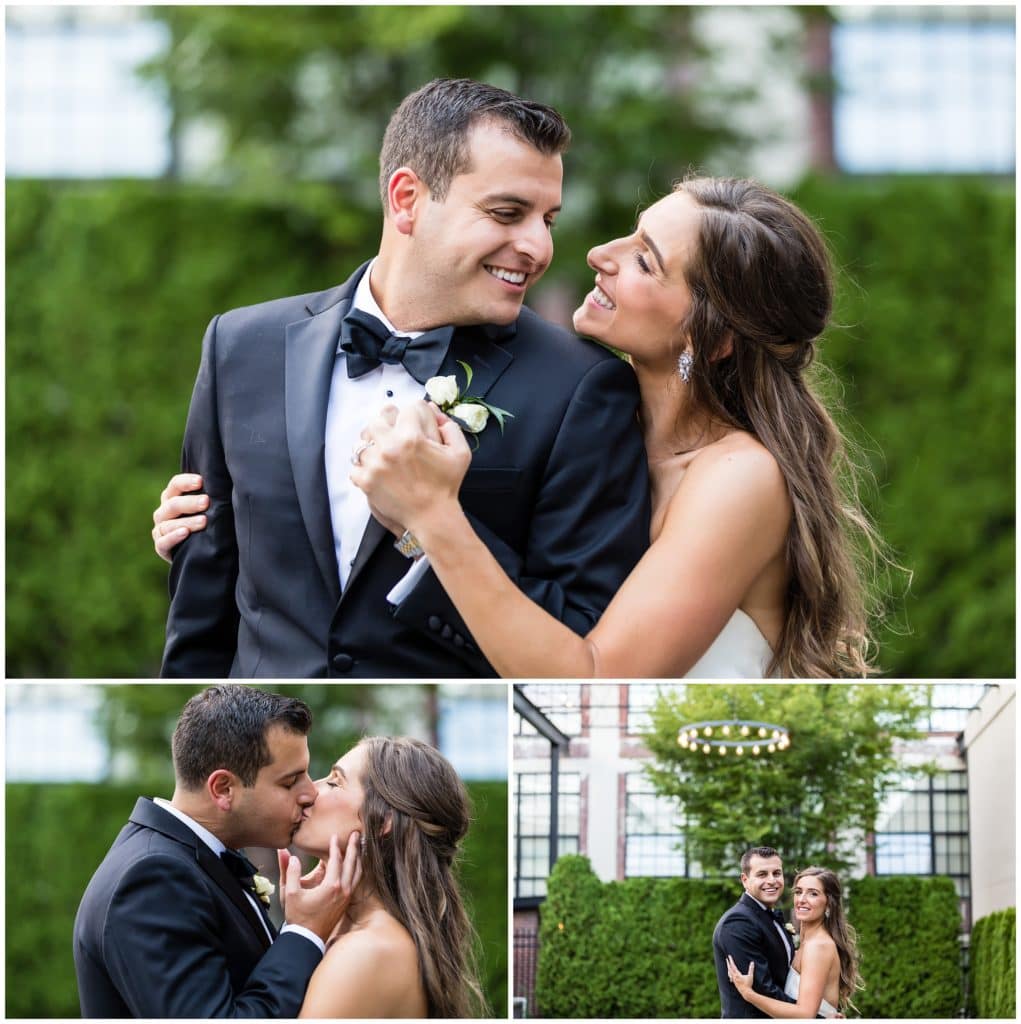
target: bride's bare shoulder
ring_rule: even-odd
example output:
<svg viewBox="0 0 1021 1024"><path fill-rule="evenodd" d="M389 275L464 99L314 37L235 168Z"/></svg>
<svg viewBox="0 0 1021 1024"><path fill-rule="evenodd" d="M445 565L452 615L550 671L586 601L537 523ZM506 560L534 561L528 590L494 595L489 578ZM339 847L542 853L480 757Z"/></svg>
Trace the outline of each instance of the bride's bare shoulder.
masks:
<svg viewBox="0 0 1021 1024"><path fill-rule="evenodd" d="M301 1012L301 1017L373 1017L388 1016L411 1017L425 1015L416 1011L424 1008L424 997L421 992L417 951L410 933L397 921L388 915L380 915L365 925L345 931L332 942L311 980Z"/></svg>
<svg viewBox="0 0 1021 1024"><path fill-rule="evenodd" d="M773 454L752 435L743 431L733 431L692 454L674 498L674 504L686 505L697 500L700 507L707 502L711 505L727 507L736 503L739 507L765 514L773 513L780 522L789 514L789 496L783 471Z"/></svg>

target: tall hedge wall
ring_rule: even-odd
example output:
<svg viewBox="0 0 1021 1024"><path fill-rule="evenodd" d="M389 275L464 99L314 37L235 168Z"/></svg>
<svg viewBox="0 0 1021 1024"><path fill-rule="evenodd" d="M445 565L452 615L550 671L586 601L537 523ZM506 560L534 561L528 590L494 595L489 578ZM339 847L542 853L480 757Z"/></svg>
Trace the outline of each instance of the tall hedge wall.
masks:
<svg viewBox="0 0 1021 1024"><path fill-rule="evenodd" d="M205 324L222 309L334 285L375 248L375 227L332 218L330 230L285 205L238 200L228 193L154 183L48 183L11 180L7 188L7 564L6 643L8 676L149 676L158 669L167 606L166 567L152 555L147 526L159 491L179 461L180 442ZM873 461L882 490L881 527L914 575L913 590L897 617L910 633L884 633L880 661L888 675L903 677L1000 677L1014 674L1013 476L1014 192L975 181L918 180L871 183L839 180L808 182L797 196L828 233L842 267L837 318L846 326L831 331L822 353L843 379L848 409L883 453ZM584 226L587 245L624 229L624 225ZM555 263L550 275L582 281L585 267ZM558 233L562 252L576 251L579 239Z"/></svg>
<svg viewBox="0 0 1021 1024"><path fill-rule="evenodd" d="M712 955L712 934L717 920L741 895L736 883L669 878L637 878L602 884L583 856L560 857L549 880L548 897L541 910L540 943L535 999L542 1015L561 1018L716 1017L721 1012ZM885 877L856 880L850 888L848 919L858 929L863 975L868 987L853 1000L863 1016L888 1018L953 1017L961 1007L961 981L958 942L960 917L952 882L946 878Z"/></svg>
<svg viewBox="0 0 1021 1024"><path fill-rule="evenodd" d="M971 933L970 952L969 1012L972 1017L1016 1019L1016 910L1012 907L985 916L976 922Z"/></svg>
<svg viewBox="0 0 1021 1024"><path fill-rule="evenodd" d="M852 882L849 919L857 930L862 958L861 969L867 987L853 1000L864 1017L934 1018L956 1016L961 1007L963 995L959 965L961 923L958 898L952 881L949 877L888 876L863 878Z"/></svg>
<svg viewBox="0 0 1021 1024"><path fill-rule="evenodd" d="M72 923L85 887L132 810L138 791L126 786L79 784L40 785L10 784L6 787L6 1018L72 1018L80 1016L72 953ZM497 1016L506 1016L507 932L506 784L502 782L469 782L476 818L466 843L462 879L483 945L482 975L486 994Z"/></svg>

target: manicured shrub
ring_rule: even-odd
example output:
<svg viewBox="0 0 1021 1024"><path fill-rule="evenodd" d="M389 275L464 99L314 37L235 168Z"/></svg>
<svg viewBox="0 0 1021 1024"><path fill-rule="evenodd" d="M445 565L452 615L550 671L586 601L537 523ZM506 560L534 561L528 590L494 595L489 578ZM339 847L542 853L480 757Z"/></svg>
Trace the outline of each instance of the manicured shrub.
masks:
<svg viewBox="0 0 1021 1024"><path fill-rule="evenodd" d="M718 1017L720 1009L712 952L712 934L719 917L739 898L740 890L733 882L671 878L637 878L602 884L582 855L562 856L552 872L541 916L536 1001L541 1015L565 1018L599 1018ZM960 917L952 881L943 877L888 877L860 879L850 886L849 921L858 929L863 973L867 986L853 1001L863 1016L888 1018L953 1017L960 1008L961 992L958 937Z"/></svg>
<svg viewBox="0 0 1021 1024"><path fill-rule="evenodd" d="M9 784L6 788L6 1018L74 1018L80 1015L72 952L73 919L87 883L128 818L137 797L137 790L127 785L70 784ZM463 888L483 944L482 973L485 993L497 1017L506 1016L507 934L506 782L473 782L467 784L475 809L475 818L466 843L462 872Z"/></svg>
<svg viewBox="0 0 1021 1024"><path fill-rule="evenodd" d="M553 1017L716 1017L720 1010L712 956L712 933L719 916L738 899L732 884L684 879L638 878L604 884L593 873L586 858L575 855L560 857L549 880L548 897L541 909L540 944L535 998L541 1014Z"/></svg>
<svg viewBox="0 0 1021 1024"><path fill-rule="evenodd" d="M970 952L969 1015L974 1017L1016 1019L1016 914L1014 906L985 916L976 922L971 933Z"/></svg>
<svg viewBox="0 0 1021 1024"><path fill-rule="evenodd" d="M960 943L961 921L956 891L949 877L883 876L855 880L850 886L848 918L858 932L862 976L867 986L852 999L863 1017L942 1018L958 1016L962 1002Z"/></svg>
<svg viewBox="0 0 1021 1024"><path fill-rule="evenodd" d="M809 181L794 197L814 216L829 239L840 268L835 319L820 352L841 383L855 436L872 452L870 463L881 495L873 507L883 534L914 577L906 600L893 607L889 627L880 634L879 666L891 677L1014 677L1015 202L1014 189L979 180L892 178L870 183L833 179Z"/></svg>

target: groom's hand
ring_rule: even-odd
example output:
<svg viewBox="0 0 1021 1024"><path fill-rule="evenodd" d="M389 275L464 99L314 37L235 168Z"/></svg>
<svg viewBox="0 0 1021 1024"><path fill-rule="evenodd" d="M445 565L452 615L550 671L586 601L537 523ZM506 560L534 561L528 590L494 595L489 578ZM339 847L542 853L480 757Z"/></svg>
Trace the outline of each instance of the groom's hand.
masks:
<svg viewBox="0 0 1021 1024"><path fill-rule="evenodd" d="M345 912L352 895L361 879L360 834L352 831L342 858L337 835L331 836L328 859L303 878L300 873L300 862L297 857L279 858L284 872L281 876L281 901L286 923L302 926L327 940Z"/></svg>
<svg viewBox="0 0 1021 1024"><path fill-rule="evenodd" d="M195 474L176 474L170 480L160 496L160 506L154 511L152 536L156 553L170 563L172 549L192 532L204 529L207 524L205 512L209 505L209 496L203 493L194 494L202 487L202 478Z"/></svg>

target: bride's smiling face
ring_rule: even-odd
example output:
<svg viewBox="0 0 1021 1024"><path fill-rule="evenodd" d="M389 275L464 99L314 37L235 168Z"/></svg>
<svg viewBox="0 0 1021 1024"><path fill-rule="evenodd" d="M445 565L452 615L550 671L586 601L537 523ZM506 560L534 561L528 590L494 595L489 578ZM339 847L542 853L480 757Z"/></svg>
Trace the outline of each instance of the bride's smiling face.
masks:
<svg viewBox="0 0 1021 1024"><path fill-rule="evenodd" d="M336 762L328 776L315 782L318 796L314 805L308 809L300 827L294 835L293 845L303 852L321 857L327 856L331 834L337 834L342 851L352 830L363 831L361 812L364 801L364 792L361 780L365 765L366 751L362 746L356 746Z"/></svg>
<svg viewBox="0 0 1021 1024"><path fill-rule="evenodd" d="M595 286L573 317L575 331L630 354L637 362L674 364L682 345L681 327L691 307L691 294L685 279L685 269L698 244L702 212L691 197L678 191L661 199L642 213L632 234L595 247L588 254L588 264L596 271Z"/></svg>
<svg viewBox="0 0 1021 1024"><path fill-rule="evenodd" d="M815 922L823 918L827 907L827 898L821 882L818 877L809 875L802 877L796 881L793 890L794 900L793 904L794 918L804 924Z"/></svg>

